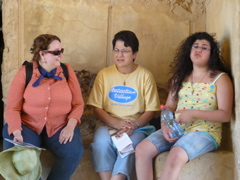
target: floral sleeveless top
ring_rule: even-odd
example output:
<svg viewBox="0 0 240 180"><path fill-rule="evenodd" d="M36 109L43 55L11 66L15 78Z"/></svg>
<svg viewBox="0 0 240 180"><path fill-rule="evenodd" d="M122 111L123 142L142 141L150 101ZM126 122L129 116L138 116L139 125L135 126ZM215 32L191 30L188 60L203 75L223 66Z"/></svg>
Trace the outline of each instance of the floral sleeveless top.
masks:
<svg viewBox="0 0 240 180"><path fill-rule="evenodd" d="M219 73L212 83L195 83L191 84L191 82L184 82L180 91L179 92L179 100L177 106L177 110L190 109L203 110L208 111L212 111L218 109L216 95L216 88L215 83L218 78L223 74L226 74L224 73ZM212 136L218 145L220 144L221 138L222 127L222 123L218 123L206 121L202 119L193 119L187 124L179 124L182 129L184 130L184 133L194 131L201 131L207 133ZM176 114L176 118L177 118L179 114ZM193 91L194 88L194 93Z"/></svg>

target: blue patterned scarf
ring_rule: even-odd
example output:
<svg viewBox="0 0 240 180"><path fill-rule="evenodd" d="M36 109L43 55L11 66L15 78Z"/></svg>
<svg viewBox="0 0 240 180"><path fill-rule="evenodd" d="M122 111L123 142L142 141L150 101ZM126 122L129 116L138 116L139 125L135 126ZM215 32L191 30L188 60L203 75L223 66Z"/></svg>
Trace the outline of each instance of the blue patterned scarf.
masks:
<svg viewBox="0 0 240 180"><path fill-rule="evenodd" d="M62 80L62 78L58 76L54 76L54 75L56 72L56 68L49 72L45 71L39 64L38 68L40 72L42 75L39 79L32 84L33 87L35 87L39 85L41 80L45 78L52 78L58 80Z"/></svg>

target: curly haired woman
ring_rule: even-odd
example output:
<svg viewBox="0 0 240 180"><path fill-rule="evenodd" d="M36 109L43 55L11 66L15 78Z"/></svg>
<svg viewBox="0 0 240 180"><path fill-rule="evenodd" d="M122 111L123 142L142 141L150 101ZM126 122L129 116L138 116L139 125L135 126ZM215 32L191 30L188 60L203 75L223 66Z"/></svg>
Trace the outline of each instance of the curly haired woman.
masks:
<svg viewBox="0 0 240 180"><path fill-rule="evenodd" d="M170 129L161 121L161 129L152 134L140 143L136 148L136 168L138 180L153 179L153 172L152 161L154 157L163 152L170 150L161 176L161 180L174 180L178 178L181 169L183 165L195 158L208 152L216 150L220 146L222 127L222 123L229 121L232 113L233 95L233 86L227 69L224 65L221 57L218 43L213 36L205 32L197 32L186 38L181 44L175 56L174 60L171 64L171 70L172 76L167 83L170 90L166 104L166 108L171 111L176 113L176 119L185 134L179 138L169 138Z"/></svg>

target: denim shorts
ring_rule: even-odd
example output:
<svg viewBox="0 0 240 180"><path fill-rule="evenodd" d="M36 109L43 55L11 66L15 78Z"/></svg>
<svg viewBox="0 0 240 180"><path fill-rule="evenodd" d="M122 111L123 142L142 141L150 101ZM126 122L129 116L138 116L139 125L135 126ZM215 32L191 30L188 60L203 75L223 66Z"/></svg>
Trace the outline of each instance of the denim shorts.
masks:
<svg viewBox="0 0 240 180"><path fill-rule="evenodd" d="M153 133L145 139L151 142L155 145L158 150L159 153L170 150L173 147L179 147L181 148L187 153L189 161L201 155L211 151L216 150L218 146L217 145L215 140L207 133L199 131L188 132L186 133L179 139L175 142L171 143L166 140L163 135L161 129Z"/></svg>

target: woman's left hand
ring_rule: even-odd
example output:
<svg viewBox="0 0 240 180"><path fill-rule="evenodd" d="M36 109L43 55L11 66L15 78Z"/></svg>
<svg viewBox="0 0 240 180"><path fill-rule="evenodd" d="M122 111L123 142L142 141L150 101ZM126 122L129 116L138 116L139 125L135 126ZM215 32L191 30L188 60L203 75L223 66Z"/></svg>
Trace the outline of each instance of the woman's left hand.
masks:
<svg viewBox="0 0 240 180"><path fill-rule="evenodd" d="M74 134L74 129L70 127L66 126L67 127L63 128L60 134L59 139L60 144L66 144L67 142L71 142Z"/></svg>
<svg viewBox="0 0 240 180"><path fill-rule="evenodd" d="M185 110L178 110L174 113L176 114L178 113L180 114L176 120L178 123L186 124L190 122L193 118L193 111L195 110L187 109Z"/></svg>
<svg viewBox="0 0 240 180"><path fill-rule="evenodd" d="M136 128L135 125L136 127L136 123L135 122L128 119L124 120L123 120L126 124L127 122L127 126L122 126L119 131L118 134L120 134L124 133L124 132L128 134L129 136L133 134L133 133Z"/></svg>
<svg viewBox="0 0 240 180"><path fill-rule="evenodd" d="M66 144L67 142L71 142L73 138L74 132L74 128L76 127L77 121L76 119L72 118L70 119L69 120L69 121L66 127L63 128L60 134L59 139L60 144Z"/></svg>
<svg viewBox="0 0 240 180"><path fill-rule="evenodd" d="M126 133L130 136L133 134L134 130L135 129L124 127L122 128L121 128L117 134L119 134L119 135L123 133Z"/></svg>

